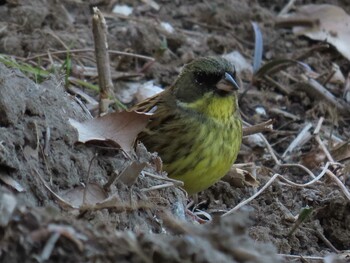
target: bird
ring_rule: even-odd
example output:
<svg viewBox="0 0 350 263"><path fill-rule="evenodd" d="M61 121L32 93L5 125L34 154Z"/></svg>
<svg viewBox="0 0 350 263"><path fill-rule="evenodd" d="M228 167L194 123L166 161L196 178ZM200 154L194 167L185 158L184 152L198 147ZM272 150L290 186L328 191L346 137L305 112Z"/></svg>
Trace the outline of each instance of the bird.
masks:
<svg viewBox="0 0 350 263"><path fill-rule="evenodd" d="M237 93L239 87L234 66L222 57L199 57L184 66L173 84L160 93L137 104L133 109L138 112L148 113L152 114L146 126L138 136L138 140L142 142L149 151L158 153L163 163L163 168L167 173L169 177L184 182L183 187L189 195L195 194L208 188L222 178L230 169L237 157L242 141L242 123L239 111Z"/></svg>

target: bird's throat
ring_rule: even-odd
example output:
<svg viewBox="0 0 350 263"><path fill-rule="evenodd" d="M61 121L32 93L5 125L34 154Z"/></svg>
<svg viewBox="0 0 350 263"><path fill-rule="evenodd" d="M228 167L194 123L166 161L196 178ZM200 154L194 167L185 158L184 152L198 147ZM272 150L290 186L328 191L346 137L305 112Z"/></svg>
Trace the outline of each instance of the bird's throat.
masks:
<svg viewBox="0 0 350 263"><path fill-rule="evenodd" d="M208 93L199 99L193 102L189 103L182 102L178 102L179 106L185 109L189 109L202 114L207 117L210 117L220 122L224 122L231 121L233 116L238 114L237 109L238 109L236 97L235 95L229 96L216 96Z"/></svg>

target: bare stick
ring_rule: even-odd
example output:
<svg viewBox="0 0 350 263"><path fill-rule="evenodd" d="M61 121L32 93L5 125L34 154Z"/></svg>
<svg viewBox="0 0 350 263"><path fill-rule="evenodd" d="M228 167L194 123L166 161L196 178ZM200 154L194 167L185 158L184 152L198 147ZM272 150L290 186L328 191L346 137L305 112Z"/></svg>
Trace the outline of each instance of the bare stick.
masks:
<svg viewBox="0 0 350 263"><path fill-rule="evenodd" d="M283 85L276 81L271 77L267 75L264 75L265 79L273 85L278 89L279 89L279 91L285 95L288 95L292 92L289 89L284 87Z"/></svg>
<svg viewBox="0 0 350 263"><path fill-rule="evenodd" d="M324 117L321 117L318 122L316 127L314 131L314 135L318 134L322 126L324 119Z"/></svg>
<svg viewBox="0 0 350 263"><path fill-rule="evenodd" d="M77 209L80 207L77 207L70 203L66 201L52 190L37 170L38 169L33 169L33 170L43 184L46 189L51 193L58 202L61 208L66 209Z"/></svg>
<svg viewBox="0 0 350 263"><path fill-rule="evenodd" d="M328 170L326 172L328 176L330 176L332 180L336 181L335 182L340 188L344 194L348 199L350 202L350 194L346 187L339 179L334 173Z"/></svg>
<svg viewBox="0 0 350 263"><path fill-rule="evenodd" d="M343 101L337 98L323 86L318 82L314 79L308 78L298 89L302 90L301 89L316 99L324 100L334 107L342 114L349 114L350 110L348 105Z"/></svg>
<svg viewBox="0 0 350 263"><path fill-rule="evenodd" d="M93 30L95 49L95 53L98 72L99 78L100 96L99 113L100 115L108 111L109 102L110 102L109 98L112 94L113 85L111 77L111 73L109 63L109 59L107 37L107 27L106 22L102 14L97 7L93 8L94 13L92 21L93 26Z"/></svg>
<svg viewBox="0 0 350 263"><path fill-rule="evenodd" d="M292 142L288 147L284 153L283 152L282 158L286 157L286 155L294 150L297 146L301 146L305 143L311 138L311 133L308 131L312 128L312 124L310 123L308 123L302 130L298 135Z"/></svg>
<svg viewBox="0 0 350 263"><path fill-rule="evenodd" d="M336 253L340 253L340 251L334 247L334 246L323 234L319 229L314 229L314 231L319 238L332 250Z"/></svg>
<svg viewBox="0 0 350 263"><path fill-rule="evenodd" d="M272 108L271 107L270 112L272 112L283 115L284 117L289 118L295 121L300 120L300 117L297 116L288 112L282 110L278 108Z"/></svg>
<svg viewBox="0 0 350 263"><path fill-rule="evenodd" d="M176 184L170 182L168 183L167 183L159 185L154 186L147 188L140 189L141 192L147 192L155 190L157 190L170 187L174 187L175 185Z"/></svg>
<svg viewBox="0 0 350 263"><path fill-rule="evenodd" d="M271 146L267 140L262 133L258 133L258 134L264 142L266 146L272 157L277 165L279 165L281 164L274 152ZM243 130L244 135L247 135L252 134L254 134L249 132L250 127L253 131L256 130L254 131L258 130L254 128L256 126L253 126L247 122L243 121L243 125L244 124L249 127L245 127L245 130ZM272 122L272 120L267 120L269 121L260 124L258 125L266 126L267 123L271 122L270 125ZM244 131L247 130L249 131Z"/></svg>
<svg viewBox="0 0 350 263"><path fill-rule="evenodd" d="M261 138L264 142L266 146L272 157L277 165L281 165L281 163L278 159L272 147L267 140L264 135L260 133L261 134L259 134Z"/></svg>
<svg viewBox="0 0 350 263"><path fill-rule="evenodd" d="M287 4L280 12L278 15L279 16L283 16L281 15L287 14L294 5L294 2L295 4L296 0L290 0Z"/></svg>
<svg viewBox="0 0 350 263"><path fill-rule="evenodd" d="M303 165L295 163L291 164L280 164L279 167L297 167L303 170L308 174L309 174L311 178L315 178L314 174L306 167Z"/></svg>
<svg viewBox="0 0 350 263"><path fill-rule="evenodd" d="M114 50L108 50L108 53L113 54L124 56L128 56L130 57L142 59L150 61L155 61L155 59L151 57L138 54L120 51ZM50 55L54 55L65 54L69 51L69 53L73 54L74 53L78 53L93 52L96 50L87 48L85 49L80 49L64 50L54 51L50 52ZM47 52L42 54L40 54L30 57L24 59L19 57L14 57L17 59L21 59L25 61L32 60L36 59L37 58L48 56Z"/></svg>
<svg viewBox="0 0 350 263"><path fill-rule="evenodd" d="M165 181L172 182L174 185L179 186L184 186L184 183L181 181L173 179L166 177L159 176L146 171L142 171L143 174L159 180L163 180Z"/></svg>
<svg viewBox="0 0 350 263"><path fill-rule="evenodd" d="M299 259L316 260L320 261L320 260L324 262L323 260L325 259L324 257L314 256L308 256L296 255L282 254L278 254L279 256L287 258Z"/></svg>
<svg viewBox="0 0 350 263"><path fill-rule="evenodd" d="M254 199L262 193L268 187L275 181L275 179L279 177L280 176L279 174L275 174L261 189L252 196L249 198L240 203L229 211L222 215L223 216L227 216L233 213L243 206L245 205Z"/></svg>
<svg viewBox="0 0 350 263"><path fill-rule="evenodd" d="M88 188L89 180L91 172L91 168L93 161L97 158L97 154L96 153L90 161L87 174L87 177L85 181L85 185L83 193L83 200L82 204L85 205L86 203L87 197L86 199L88 189L86 188Z"/></svg>
<svg viewBox="0 0 350 263"><path fill-rule="evenodd" d="M256 125L248 127L244 127L243 130L243 136L246 136L258 133L265 131L272 131L272 128L273 120L271 119L265 122L261 123L260 123Z"/></svg>
<svg viewBox="0 0 350 263"><path fill-rule="evenodd" d="M280 18L275 21L275 27L293 27L298 26L307 27L311 27L311 28L318 24L316 19L308 18Z"/></svg>
<svg viewBox="0 0 350 263"><path fill-rule="evenodd" d="M350 195L348 191L344 191L343 186L344 188L344 186L337 177L327 169L331 165L340 165L337 163L333 163L327 162L327 163L319 175L307 183L303 184L298 184L291 181L283 177L282 175L278 174L274 174L266 184L257 192L254 195L247 199L243 201L229 211L222 215L225 216L229 215L233 213L243 206L250 202L258 196L278 178L282 181L283 181L292 186L298 187L302 188L312 184L320 180L326 173L330 175L329 173L333 174L334 176L337 180L336 182L341 188L344 193L350 201ZM339 182L342 184L340 186Z"/></svg>
<svg viewBox="0 0 350 263"><path fill-rule="evenodd" d="M321 148L322 150L325 154L329 162L334 162L334 160L330 153L322 141L319 135L319 132L321 128L322 124L324 120L324 117L321 117L319 120L319 121L314 132L315 138L317 142Z"/></svg>

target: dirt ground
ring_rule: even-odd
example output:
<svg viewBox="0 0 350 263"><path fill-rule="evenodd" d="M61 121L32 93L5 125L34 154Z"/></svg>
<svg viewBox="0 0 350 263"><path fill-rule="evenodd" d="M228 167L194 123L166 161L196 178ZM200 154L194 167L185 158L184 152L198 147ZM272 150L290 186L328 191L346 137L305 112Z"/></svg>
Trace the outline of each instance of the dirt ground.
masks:
<svg viewBox="0 0 350 263"><path fill-rule="evenodd" d="M326 142L332 134L344 143L350 139L350 113L341 112L299 87L295 87L292 76L301 74L299 69L290 67L274 77L274 81L294 90L287 94L269 81L251 82L252 72L244 69L240 74L243 84L239 102L243 120L255 124L274 118L274 130L263 134L272 148L272 154L261 139L251 136L245 137L237 163L251 164L246 169L260 182L258 187L246 185L239 187L228 180L221 181L196 196L188 198L183 190L175 186L158 189L154 186L164 184L165 173L159 174L156 155L138 146L138 157L147 164L135 183L126 184L118 180L107 189L101 189L114 174L127 166L129 160L119 149L77 144L77 132L69 123L69 118L81 121L89 119L89 115L81 104L81 97L65 86L65 72L60 70L40 80L17 68L6 66L0 63L0 262L347 262L346 251L350 249L350 203L337 183L326 175L316 183L303 187L294 187L281 180L276 180L261 194L229 216L222 215L253 195L276 173L296 183L302 184L311 180L309 174L295 165L291 167L276 164L273 153L285 164L300 164L308 168L316 176L320 174L326 162L326 158L318 146L316 136L294 150L284 154L288 147L306 125L312 124L311 134L322 116L324 120L320 132L321 139ZM0 53L13 56L17 60L47 69L66 59L68 52L54 53L71 49L72 67L71 76L96 83L96 76L87 78L80 66L95 68L94 53L85 50L94 48L91 21L93 6L97 6L105 15L108 27L109 50L123 51L155 58L155 62L149 65L146 59L110 54L116 96L129 106L137 101L130 92L130 83L139 84L150 80L162 87L170 86L183 64L198 56L221 55L237 51L252 65L254 49L254 33L251 22L257 22L263 34L264 45L263 62L281 58L296 58L320 43L302 37L295 36L289 28L275 28L276 16L289 1L183 1L156 1L159 8L151 1L56 1L36 0L30 1L0 0ZM331 71L331 62L337 63L345 76L350 72L350 62L332 48L316 50L302 60L323 77ZM350 182L348 158L336 157L340 152L332 149L333 158L343 165L342 169L332 168L342 185L349 190ZM84 191L84 184L91 188L91 199L102 200L109 197L105 206L74 209L63 202L80 205ZM350 14L350 2L334 1L296 1L296 5L330 3L341 7ZM117 2L134 8L130 16L113 14L112 9ZM336 98L342 98L344 83L327 85ZM313 212L299 225L295 218L308 207ZM96 91L79 87L85 93L97 99ZM167 31L162 25L163 21L173 26L174 32ZM149 173L158 174L160 178L149 177Z"/></svg>

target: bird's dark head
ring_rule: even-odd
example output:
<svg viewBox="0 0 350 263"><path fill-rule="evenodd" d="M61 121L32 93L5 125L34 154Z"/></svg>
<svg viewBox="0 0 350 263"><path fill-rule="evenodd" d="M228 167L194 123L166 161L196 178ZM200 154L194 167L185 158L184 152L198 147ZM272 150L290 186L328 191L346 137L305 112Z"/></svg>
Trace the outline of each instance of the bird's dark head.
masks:
<svg viewBox="0 0 350 263"><path fill-rule="evenodd" d="M220 57L204 57L193 60L190 64L185 65L175 84L174 90L176 98L180 101L190 103L188 102L193 102L207 94L212 94L209 96L230 96L239 88L236 79L236 75L234 67L225 59Z"/></svg>
<svg viewBox="0 0 350 263"><path fill-rule="evenodd" d="M222 120L228 120L232 114L238 113L238 108L236 92L239 87L236 80L236 75L234 67L225 59L220 57L202 57L194 60L185 66L176 81L173 87L173 93L179 105L186 108L202 113L206 116L210 116Z"/></svg>

